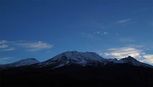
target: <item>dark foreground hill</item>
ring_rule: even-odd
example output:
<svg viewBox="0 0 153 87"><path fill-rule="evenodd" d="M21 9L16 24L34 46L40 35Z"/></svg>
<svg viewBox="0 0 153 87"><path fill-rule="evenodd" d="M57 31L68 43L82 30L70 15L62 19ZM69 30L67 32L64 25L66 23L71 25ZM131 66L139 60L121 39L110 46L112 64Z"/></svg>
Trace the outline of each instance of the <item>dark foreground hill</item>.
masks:
<svg viewBox="0 0 153 87"><path fill-rule="evenodd" d="M24 66L18 67L14 67L2 69L0 71L0 86L3 87L153 87L153 68L150 66L146 64L140 62L131 57L125 58L119 61L113 60L109 61L104 59L101 60L100 57L92 53L90 53L91 59L85 58L89 56L89 54L82 54L81 52L81 57L76 57L80 55L80 54L73 52L71 55L67 54L61 54L50 60L44 62L31 65ZM99 59L92 59L92 57L96 57Z"/></svg>

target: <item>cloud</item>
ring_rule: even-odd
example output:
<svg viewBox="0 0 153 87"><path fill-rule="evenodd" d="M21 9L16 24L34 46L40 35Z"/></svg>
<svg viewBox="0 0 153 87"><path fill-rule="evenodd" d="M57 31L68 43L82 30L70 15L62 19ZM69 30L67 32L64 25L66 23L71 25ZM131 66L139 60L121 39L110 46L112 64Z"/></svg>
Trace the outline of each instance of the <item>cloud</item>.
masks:
<svg viewBox="0 0 153 87"><path fill-rule="evenodd" d="M13 58L15 57L1 57L0 58L0 64L5 64L13 62L15 60ZM14 60L11 60L9 59L13 59Z"/></svg>
<svg viewBox="0 0 153 87"><path fill-rule="evenodd" d="M126 19L119 20L115 23L121 24L129 22L133 19L130 18Z"/></svg>
<svg viewBox="0 0 153 87"><path fill-rule="evenodd" d="M5 40L1 40L0 43L0 49L8 48L7 41Z"/></svg>
<svg viewBox="0 0 153 87"><path fill-rule="evenodd" d="M115 58L120 59L130 56L131 56L142 62L147 63L153 65L153 54L147 54L143 48L142 50L141 46L140 48L136 47L123 47L119 48L114 48L108 49L105 53L104 51L103 57L104 55L107 59L107 57L111 58ZM141 50L139 49L141 48Z"/></svg>
<svg viewBox="0 0 153 87"><path fill-rule="evenodd" d="M148 63L153 65L153 54L147 54L143 56L143 60L140 61L147 63Z"/></svg>
<svg viewBox="0 0 153 87"><path fill-rule="evenodd" d="M7 40L0 40L0 44L4 44L8 42Z"/></svg>
<svg viewBox="0 0 153 87"><path fill-rule="evenodd" d="M104 36L108 34L108 32L104 31L105 32L98 31L93 34L100 36Z"/></svg>
<svg viewBox="0 0 153 87"><path fill-rule="evenodd" d="M7 40L0 40L0 51L11 51L16 49L14 48L12 48Z"/></svg>
<svg viewBox="0 0 153 87"><path fill-rule="evenodd" d="M0 49L3 48L7 48L9 46L5 44L0 44Z"/></svg>
<svg viewBox="0 0 153 87"><path fill-rule="evenodd" d="M119 38L119 41L122 43L134 43L136 40L133 39L128 37L123 37L125 38L121 37L123 38Z"/></svg>
<svg viewBox="0 0 153 87"><path fill-rule="evenodd" d="M42 41L39 41L35 42L22 42L18 44L29 51L38 51L52 48L54 46L48 43L46 43Z"/></svg>
<svg viewBox="0 0 153 87"><path fill-rule="evenodd" d="M49 49L53 47L53 45L52 44L41 41L30 41L32 42L28 41L14 41L0 40L0 52L10 51L22 49L22 50L33 51L39 51Z"/></svg>
<svg viewBox="0 0 153 87"><path fill-rule="evenodd" d="M129 47L124 47L120 48L113 48L106 50L108 51L104 53L104 55L110 57L115 58L119 58L119 59L129 56L131 56L135 58L140 58L141 56L142 53L143 55L143 51L135 48Z"/></svg>
<svg viewBox="0 0 153 87"><path fill-rule="evenodd" d="M106 36L110 33L109 32L103 31L96 31L94 32L83 32L82 31L81 36L88 39L97 40L101 40L103 36L104 38Z"/></svg>
<svg viewBox="0 0 153 87"><path fill-rule="evenodd" d="M3 51L12 51L16 49L12 47L12 48L3 49Z"/></svg>

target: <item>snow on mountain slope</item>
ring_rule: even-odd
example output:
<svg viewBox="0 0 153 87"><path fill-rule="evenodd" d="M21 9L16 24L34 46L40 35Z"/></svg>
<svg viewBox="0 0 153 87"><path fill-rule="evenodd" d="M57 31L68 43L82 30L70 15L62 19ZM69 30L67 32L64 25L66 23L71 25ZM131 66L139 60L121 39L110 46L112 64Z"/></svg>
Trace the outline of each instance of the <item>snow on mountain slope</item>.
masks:
<svg viewBox="0 0 153 87"><path fill-rule="evenodd" d="M16 66L16 67L21 66L29 65L39 63L39 61L34 58L31 58L27 59L21 60L12 64Z"/></svg>
<svg viewBox="0 0 153 87"><path fill-rule="evenodd" d="M57 68L62 67L68 65L75 64L83 66L83 67L88 66L96 66L103 65L101 66L112 64L129 64L134 66L138 66L149 67L153 68L153 66L140 62L134 58L130 56L122 59L118 60L114 58L115 59L108 59L104 58L93 52L86 52L70 51L66 51L68 52L64 52L48 60L43 62L39 62L39 61L33 58L26 59L22 60L9 64L4 65L0 65L0 68L2 68L17 67L29 65L36 64L36 67L40 67L53 66L50 68Z"/></svg>
<svg viewBox="0 0 153 87"><path fill-rule="evenodd" d="M109 61L108 60L103 58L97 54L93 52L84 52L72 51L69 51L62 53L58 55L47 61L43 62L43 64L48 65L57 63L55 64L58 64L58 68L59 67L69 64L78 64L83 66L87 66L85 65L94 63L99 62L100 62L104 64L105 64Z"/></svg>
<svg viewBox="0 0 153 87"><path fill-rule="evenodd" d="M134 58L130 56L128 56L128 57L120 59L119 62L120 63L131 63L135 65L139 64L141 62L138 61Z"/></svg>
<svg viewBox="0 0 153 87"><path fill-rule="evenodd" d="M143 63L130 56L129 56L125 58L123 58L115 62L116 63L120 63L125 64L123 63L130 64L136 66L140 66L153 68L153 66L152 66L148 64Z"/></svg>
<svg viewBox="0 0 153 87"><path fill-rule="evenodd" d="M93 66L97 65L96 66L100 64L101 65L114 64L130 64L134 66L142 66L147 67L151 67L153 66L140 62L134 58L130 56L122 59L118 60L114 58L115 59L108 59L104 58L93 52L84 52L72 51L68 51L63 53L62 53L44 62L40 63L40 65L41 67L46 66L54 66L54 68L58 68L66 65L73 64L77 64L82 66L86 66L88 65Z"/></svg>
<svg viewBox="0 0 153 87"><path fill-rule="evenodd" d="M13 63L1 65L2 68L13 67L17 67L29 65L35 64L40 62L34 58L29 58L27 59L20 60L18 61Z"/></svg>

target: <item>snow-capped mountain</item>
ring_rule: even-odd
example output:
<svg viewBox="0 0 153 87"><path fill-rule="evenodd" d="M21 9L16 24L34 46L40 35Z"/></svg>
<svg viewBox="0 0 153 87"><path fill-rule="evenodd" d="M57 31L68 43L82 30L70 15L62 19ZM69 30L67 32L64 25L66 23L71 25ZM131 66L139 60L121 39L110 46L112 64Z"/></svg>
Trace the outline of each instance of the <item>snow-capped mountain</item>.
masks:
<svg viewBox="0 0 153 87"><path fill-rule="evenodd" d="M111 64L129 64L134 66L138 66L149 67L153 68L153 66L140 62L134 58L130 56L125 58L123 58L119 60L115 58L114 59L110 59L104 58L97 54L98 53L90 52L86 52L70 51L66 51L68 52L64 52L46 61L42 62L40 62L34 58L25 59L9 64L4 65L0 65L0 69L1 68L18 67L30 65L36 64L35 68L36 67L40 67L42 68L48 66L46 67L51 66L50 68L58 68L69 65L79 65L84 67L87 66L103 66Z"/></svg>
<svg viewBox="0 0 153 87"><path fill-rule="evenodd" d="M17 67L18 67L30 65L35 64L40 62L34 58L28 58L26 59L20 60L16 62L8 64L1 65L2 68Z"/></svg>
<svg viewBox="0 0 153 87"><path fill-rule="evenodd" d="M72 51L69 51L62 53L54 57L49 60L42 63L42 65L49 65L54 64L58 65L55 67L61 67L68 64L78 64L84 66L89 65L90 63L90 65L98 63L105 64L109 61L108 60L103 58L97 54L93 52L84 52Z"/></svg>
<svg viewBox="0 0 153 87"><path fill-rule="evenodd" d="M116 61L116 63L119 63L126 64L124 63L129 64L136 66L141 66L153 68L153 66L152 66L148 64L143 63L130 56L128 56L128 57L120 59L121 60Z"/></svg>
<svg viewBox="0 0 153 87"><path fill-rule="evenodd" d="M96 87L101 87L107 85L112 85L106 87L114 87L112 86L119 87L117 86L121 84L126 84L130 87L153 87L153 86L147 86L149 85L153 85L152 83L153 79L153 66L137 61L134 57L130 57L130 56L119 60L117 59L108 59L104 58L93 52L82 52L72 51L68 51L63 53L62 53L48 60L43 62L39 62L35 59L28 59L22 60L11 64L5 65L10 67L8 67L0 69L0 73L3 79L3 81L8 82L5 84L8 84L12 86L12 83L16 85L20 84L21 83L25 84L30 83L34 84L34 86L38 85L39 86L44 86L44 84L46 84L50 86L52 86L56 83L57 87L61 86L61 87L66 84L80 84L81 87L83 83L84 83L88 85L87 87L95 87L95 83L99 85ZM135 86L130 86L129 84L133 85ZM124 85L120 87L124 87L126 85ZM16 67L14 68L9 68L11 67ZM72 85L69 86L72 87Z"/></svg>
<svg viewBox="0 0 153 87"><path fill-rule="evenodd" d="M27 58L29 59L24 59L16 62L14 63L11 64L17 67L20 66L22 66L29 65L39 63L39 61L34 58Z"/></svg>
<svg viewBox="0 0 153 87"><path fill-rule="evenodd" d="M135 65L138 65L142 62L140 62L134 58L130 56L128 56L128 57L120 59L118 62L119 63L127 63Z"/></svg>
<svg viewBox="0 0 153 87"><path fill-rule="evenodd" d="M54 68L57 68L62 67L66 65L75 64L79 65L84 66L84 67L89 65L91 66L104 65L102 66L109 64L130 64L134 66L138 66L151 67L149 66L153 67L152 66L144 63L140 62L134 58L130 56L119 60L115 59L117 58L111 59L107 59L102 57L96 53L92 52L84 52L72 51L69 51L62 53L44 62L40 63L40 65L41 67L46 66L54 66Z"/></svg>

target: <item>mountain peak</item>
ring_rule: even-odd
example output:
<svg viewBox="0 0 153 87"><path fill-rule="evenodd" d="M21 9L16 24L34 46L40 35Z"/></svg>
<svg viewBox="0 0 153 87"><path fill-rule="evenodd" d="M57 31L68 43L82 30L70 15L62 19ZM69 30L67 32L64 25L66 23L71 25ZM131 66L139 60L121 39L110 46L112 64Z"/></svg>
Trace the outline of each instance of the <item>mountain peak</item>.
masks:
<svg viewBox="0 0 153 87"><path fill-rule="evenodd" d="M126 63L131 64L137 66L142 66L143 63L140 62L133 57L131 56L129 56L125 58L119 60L119 63Z"/></svg>
<svg viewBox="0 0 153 87"><path fill-rule="evenodd" d="M88 59L93 60L102 60L103 58L96 53L94 52L85 52L71 51L68 51L64 52L54 57L53 59L57 59L63 57L64 55L67 59L71 60L80 59L85 59L90 60Z"/></svg>
<svg viewBox="0 0 153 87"><path fill-rule="evenodd" d="M40 62L36 59L34 58L26 58L28 59L23 59L11 64L12 65L16 66L17 67L22 66L35 64Z"/></svg>
<svg viewBox="0 0 153 87"><path fill-rule="evenodd" d="M44 62L46 64L44 65L49 65L55 63L56 63L56 64L61 66L62 65L63 66L69 64L77 64L85 66L86 65L90 63L97 62L104 62L108 61L97 54L98 53L92 52L85 52L71 51L67 51L65 52L64 52L54 57L49 60Z"/></svg>
<svg viewBox="0 0 153 87"><path fill-rule="evenodd" d="M135 57L130 56L126 57L120 60L127 62L140 62L138 61L134 58Z"/></svg>
<svg viewBox="0 0 153 87"><path fill-rule="evenodd" d="M85 52L71 51L67 51L65 52L64 52L46 61L42 62L40 62L34 58L29 58L18 61L13 63L2 65L0 65L0 67L5 68L13 67L17 67L31 65L35 64L36 66L43 67L51 66L53 68L57 68L62 67L68 65L80 65L84 67L87 66L97 66L101 65L104 66L108 64L128 64L136 66L140 66L151 67L153 67L147 64L143 64L145 63L140 62L134 58L130 56L127 57L119 60L117 59L107 59L107 58L105 59L96 53L94 52Z"/></svg>
<svg viewBox="0 0 153 87"><path fill-rule="evenodd" d="M129 56L125 58L129 59L135 59L135 58L131 56Z"/></svg>
<svg viewBox="0 0 153 87"><path fill-rule="evenodd" d="M9 67L18 67L23 66L35 64L40 62L36 59L34 58L26 58L28 59L23 59L16 62L4 65L2 66Z"/></svg>
<svg viewBox="0 0 153 87"><path fill-rule="evenodd" d="M28 61L35 61L39 62L37 59L33 58L25 58L27 59L23 59L16 62Z"/></svg>

